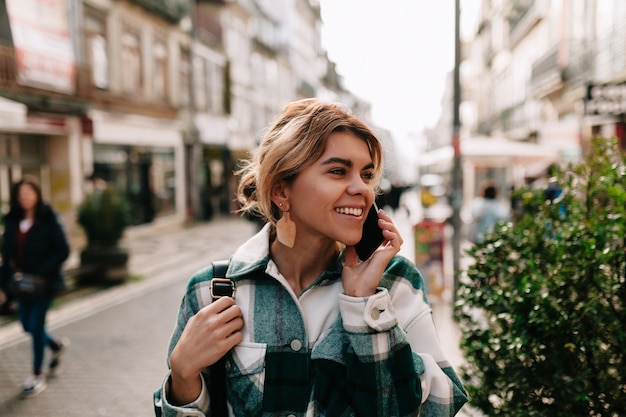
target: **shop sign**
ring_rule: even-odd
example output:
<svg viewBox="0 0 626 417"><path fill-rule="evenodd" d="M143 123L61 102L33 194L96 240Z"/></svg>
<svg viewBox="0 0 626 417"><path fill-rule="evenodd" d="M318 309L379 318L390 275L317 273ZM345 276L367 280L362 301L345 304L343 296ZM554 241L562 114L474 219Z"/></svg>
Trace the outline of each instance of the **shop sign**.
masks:
<svg viewBox="0 0 626 417"><path fill-rule="evenodd" d="M584 105L585 115L621 115L626 114L626 83L620 83L618 84L603 84L595 85L590 83L587 87L587 93Z"/></svg>
<svg viewBox="0 0 626 417"><path fill-rule="evenodd" d="M38 88L72 94L75 89L76 67L68 21L68 10L66 0L5 0L10 24L16 63L18 83Z"/></svg>

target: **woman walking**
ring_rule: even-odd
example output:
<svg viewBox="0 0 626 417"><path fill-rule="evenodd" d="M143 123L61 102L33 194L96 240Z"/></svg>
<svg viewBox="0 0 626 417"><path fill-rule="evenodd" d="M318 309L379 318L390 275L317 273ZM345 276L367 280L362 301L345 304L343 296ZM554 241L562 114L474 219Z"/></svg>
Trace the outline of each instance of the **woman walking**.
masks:
<svg viewBox="0 0 626 417"><path fill-rule="evenodd" d="M57 370L63 354L69 343L68 339L62 340L56 339L48 333L45 326L46 316L55 294L65 288L61 267L69 255L69 246L62 227L51 207L43 202L41 190L35 178L25 177L12 186L10 210L4 217L4 230L2 252L2 265L0 269L0 303L11 290L18 299L18 309L19 319L25 331L32 335L33 363L32 372L22 386L22 395L27 397L36 395L46 388L46 381L43 369L45 348L49 347L52 352L48 373L52 377ZM32 294L20 294L19 289L20 280L24 291L31 290Z"/></svg>
<svg viewBox="0 0 626 417"><path fill-rule="evenodd" d="M370 257L357 251L366 217L374 202L383 169L383 146L371 130L343 106L309 98L289 104L264 137L254 158L242 170L238 195L244 211L260 214L268 223L231 256L224 280L210 266L191 277L179 313L168 356L169 371L160 390L155 393L157 414L170 415L216 416L220 402L231 416L453 416L467 400L464 389L442 351L426 297L423 276L410 261L398 255L403 240L389 215L378 211L377 224L385 239ZM211 379L221 368L226 375L215 380ZM214 395L219 387L225 387L225 393Z"/></svg>

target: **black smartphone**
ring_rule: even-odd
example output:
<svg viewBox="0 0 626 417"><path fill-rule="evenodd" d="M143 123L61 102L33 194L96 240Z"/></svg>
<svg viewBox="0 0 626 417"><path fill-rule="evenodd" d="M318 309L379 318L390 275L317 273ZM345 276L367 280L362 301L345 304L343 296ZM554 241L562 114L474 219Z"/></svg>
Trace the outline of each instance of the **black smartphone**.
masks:
<svg viewBox="0 0 626 417"><path fill-rule="evenodd" d="M378 214L377 216L378 209L374 203L370 208L364 224L362 238L355 246L359 259L363 261L369 258L378 247L383 243L385 239L382 233L382 229L378 226Z"/></svg>

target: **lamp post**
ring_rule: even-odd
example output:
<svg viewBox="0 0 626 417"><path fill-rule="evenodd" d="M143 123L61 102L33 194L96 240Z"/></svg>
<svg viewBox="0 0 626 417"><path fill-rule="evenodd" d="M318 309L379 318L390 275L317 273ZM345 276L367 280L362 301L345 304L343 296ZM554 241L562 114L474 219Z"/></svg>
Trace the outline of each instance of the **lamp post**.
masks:
<svg viewBox="0 0 626 417"><path fill-rule="evenodd" d="M455 53L453 77L453 127L452 144L454 152L453 160L452 183L452 200L451 198L453 235L452 243L453 263L453 301L456 301L458 284L460 271L460 252L462 228L461 216L460 215L462 204L461 152L460 143L460 130L461 124L459 111L461 94L460 85L460 0L455 0Z"/></svg>

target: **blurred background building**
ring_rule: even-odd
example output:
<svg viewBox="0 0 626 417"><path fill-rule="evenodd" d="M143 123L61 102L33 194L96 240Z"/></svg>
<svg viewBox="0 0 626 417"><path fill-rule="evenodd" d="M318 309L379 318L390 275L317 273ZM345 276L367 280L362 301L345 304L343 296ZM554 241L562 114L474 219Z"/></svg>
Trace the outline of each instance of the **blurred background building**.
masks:
<svg viewBox="0 0 626 417"><path fill-rule="evenodd" d="M377 131L387 148L386 183L406 187L408 182L439 175L442 190L449 184L452 160L452 68L447 89L441 98L442 112L437 125L406 140L413 145L400 149L388 130L371 122L371 105L348 91L321 43L322 22L318 0L5 0L0 3L0 206L7 209L10 183L27 173L40 177L45 197L60 211L71 234L76 232L75 212L95 177L107 181L124 191L131 203L134 225L212 218L234 210L235 171L239 159L253 152L265 128L284 104L295 99L315 96L345 103ZM550 162L563 163L584 157L591 135L617 136L625 148L626 76L626 4L619 0L482 0L472 38L463 42L461 74L461 140L464 205L471 200L484 180L496 181L504 198L511 189L541 176ZM414 176L406 152L415 153Z"/></svg>
<svg viewBox="0 0 626 417"><path fill-rule="evenodd" d="M264 129L286 103L294 99L317 96L347 104L371 125L370 105L344 89L333 62L329 61L320 41L321 22L319 4L306 0L240 0L236 1L142 0L7 0L0 3L0 202L4 211L8 206L10 184L26 173L40 177L45 196L63 216L71 233L76 228L75 211L95 179L104 180L124 191L132 206L133 225L208 218L233 211L236 161L254 151ZM373 126L387 142L389 132Z"/></svg>
<svg viewBox="0 0 626 417"><path fill-rule="evenodd" d="M626 109L626 4L619 0L480 0L479 12L475 19L473 36L462 44L462 61L460 69L461 97L461 148L463 176L463 199L465 208L486 180L495 181L503 198L510 196L510 190L545 176L546 169L551 163L564 164L585 157L592 136L619 137L621 149L626 150L626 125L623 120ZM452 72L442 99L442 113L438 124L427 132L426 149L420 160L420 172L450 175L452 160Z"/></svg>

